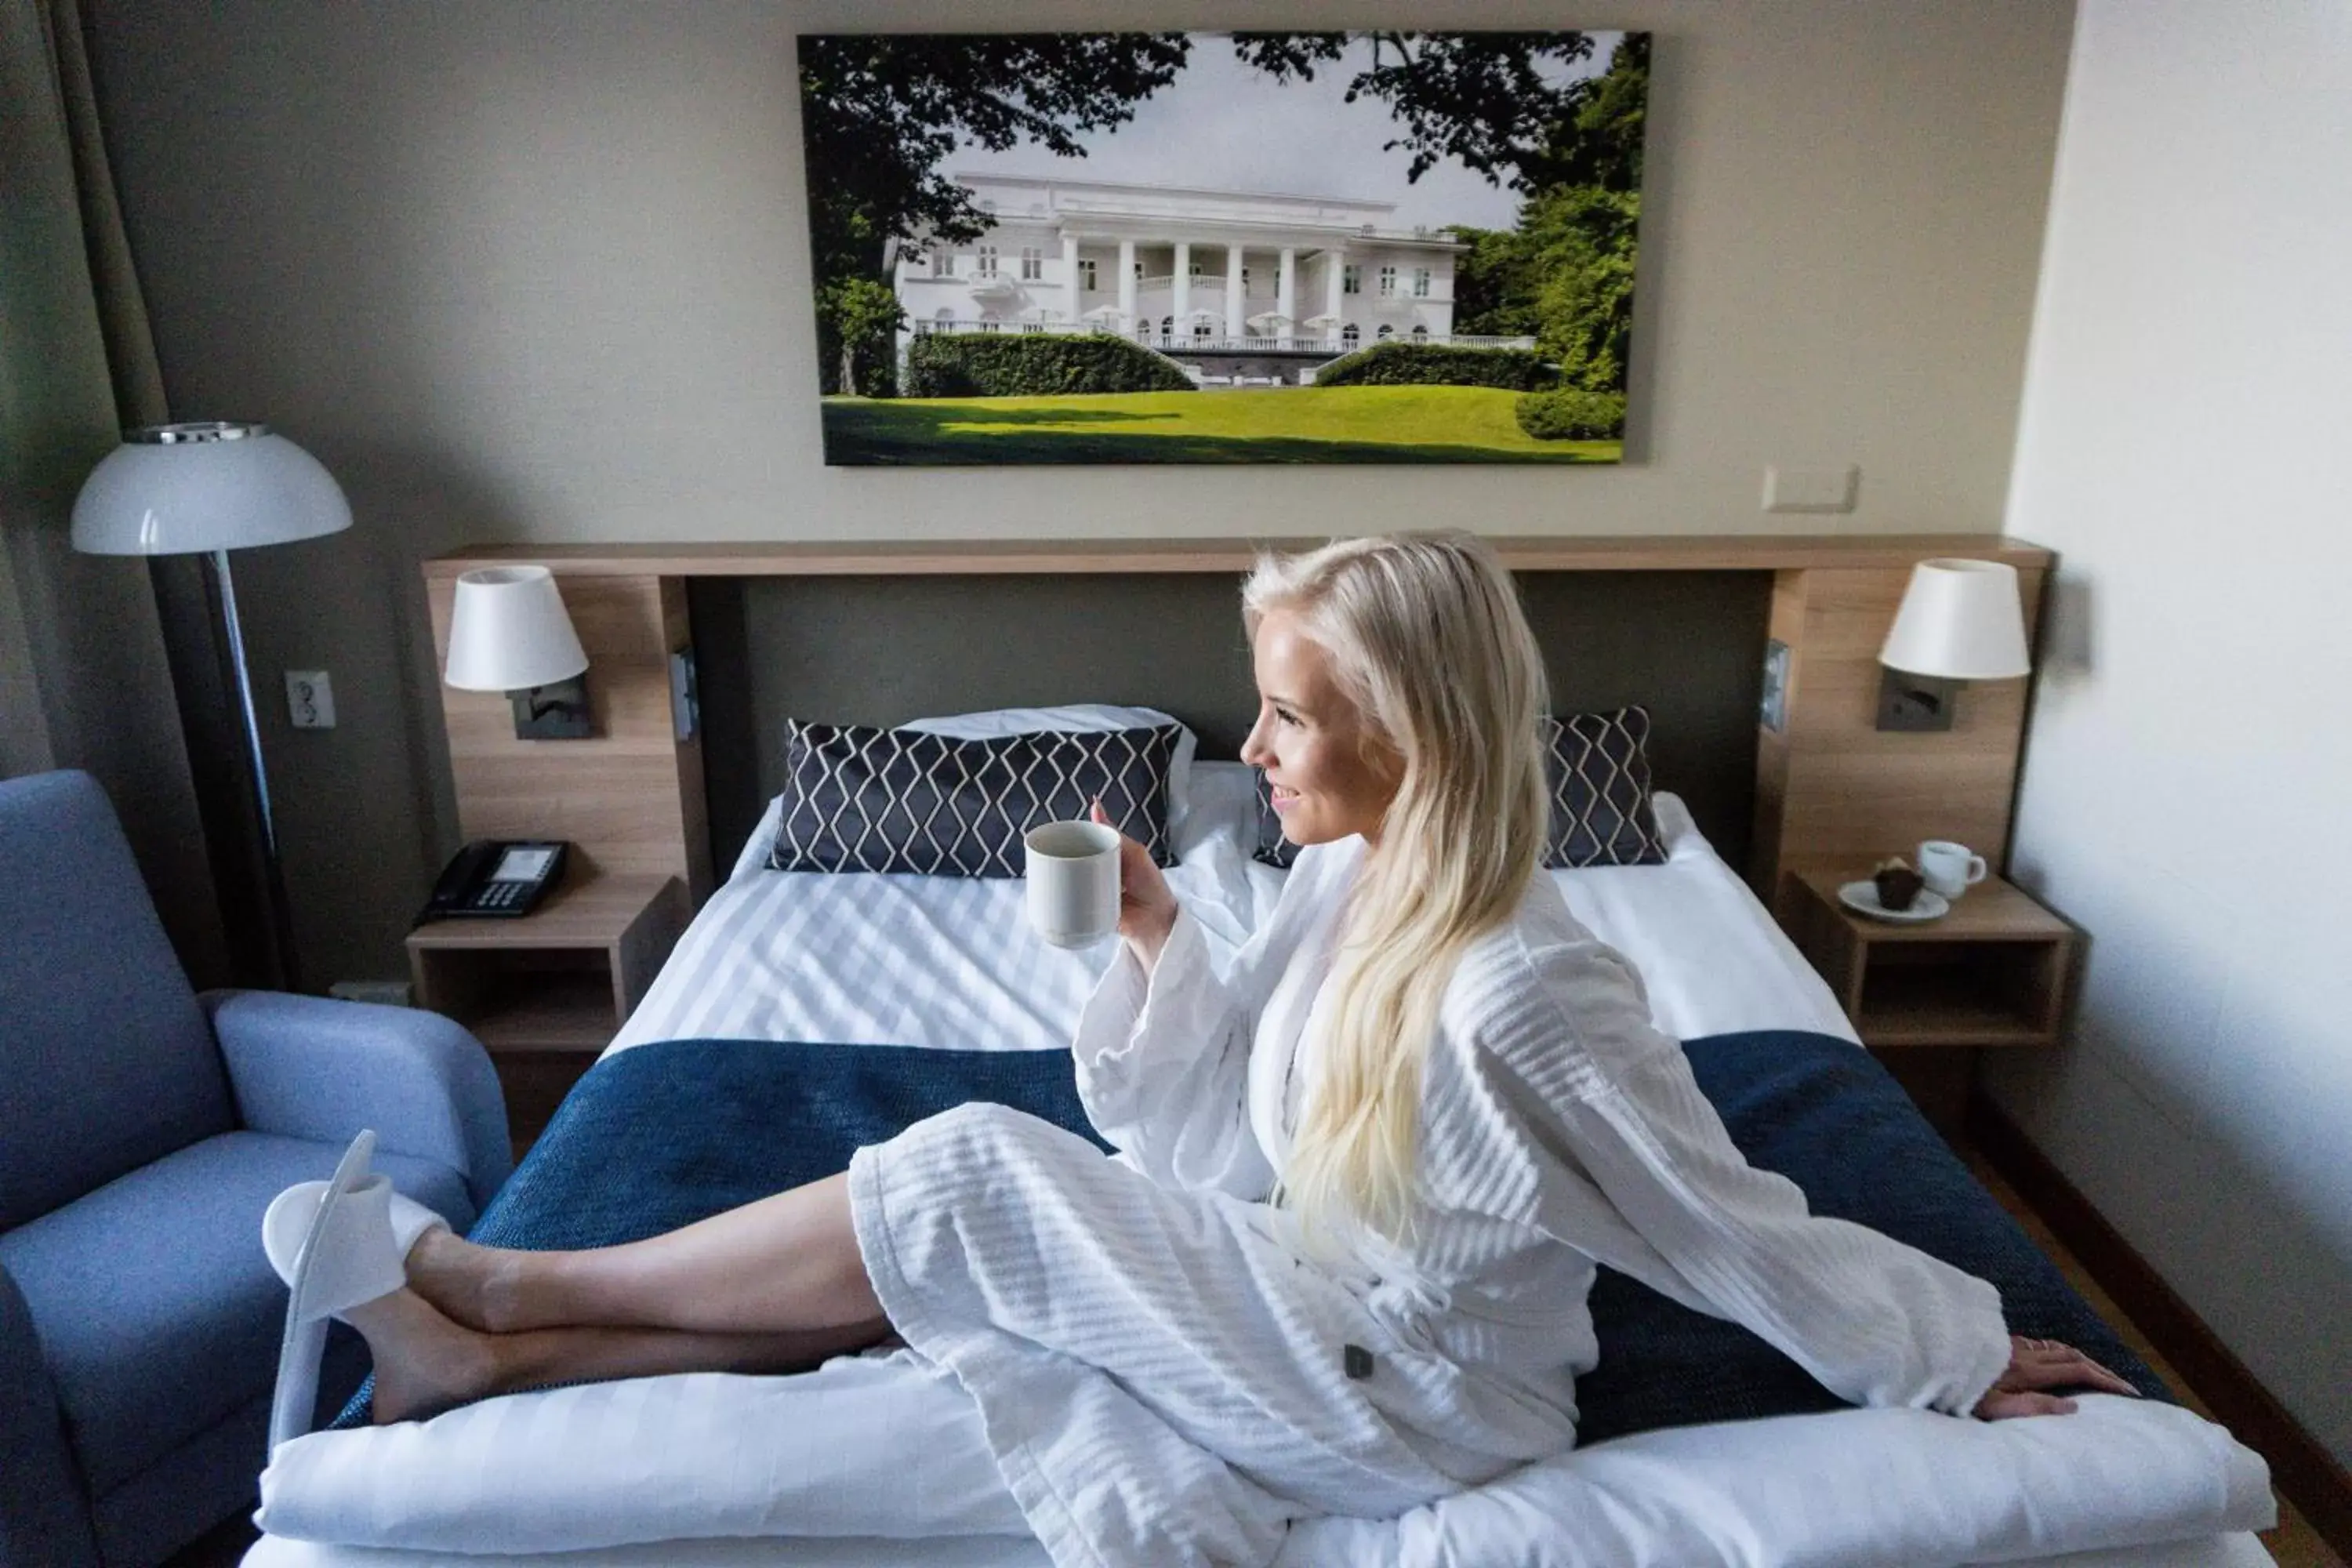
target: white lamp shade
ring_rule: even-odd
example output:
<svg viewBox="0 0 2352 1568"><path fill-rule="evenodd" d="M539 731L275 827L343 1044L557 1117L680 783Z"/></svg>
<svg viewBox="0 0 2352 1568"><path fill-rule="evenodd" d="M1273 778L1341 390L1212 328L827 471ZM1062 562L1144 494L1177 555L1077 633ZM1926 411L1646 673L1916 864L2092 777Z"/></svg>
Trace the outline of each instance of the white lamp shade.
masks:
<svg viewBox="0 0 2352 1568"><path fill-rule="evenodd" d="M1962 559L1932 559L1917 563L1879 657L1881 664L1900 671L1948 679L1989 680L2025 676L2031 669L2016 570L2006 563Z"/></svg>
<svg viewBox="0 0 2352 1568"><path fill-rule="evenodd" d="M352 524L347 499L327 469L296 444L259 425L205 424L159 426L128 432L123 443L97 465L82 486L72 510L71 536L74 548L84 552L120 555L179 554L281 543L342 531Z"/></svg>
<svg viewBox="0 0 2352 1568"><path fill-rule="evenodd" d="M513 691L552 684L583 674L590 664L566 611L551 571L541 564L478 569L460 574L455 586L445 679L451 687L468 690Z"/></svg>

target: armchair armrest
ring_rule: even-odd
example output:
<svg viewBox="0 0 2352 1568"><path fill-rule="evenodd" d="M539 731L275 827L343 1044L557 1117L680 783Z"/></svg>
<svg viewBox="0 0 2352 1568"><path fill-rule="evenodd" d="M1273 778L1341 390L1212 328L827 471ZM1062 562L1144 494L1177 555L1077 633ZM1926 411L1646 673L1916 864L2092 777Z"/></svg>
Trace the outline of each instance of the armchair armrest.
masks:
<svg viewBox="0 0 2352 1568"><path fill-rule="evenodd" d="M100 1560L81 1479L64 1431L62 1415L26 1302L4 1264L0 1264L0 1568L95 1568Z"/></svg>
<svg viewBox="0 0 2352 1568"><path fill-rule="evenodd" d="M198 997L218 1040L243 1122L255 1131L340 1143L372 1127L384 1151L438 1161L461 1173L478 1212L511 1172L512 1159L502 1093L488 1054L471 1034L451 1020L431 1012L270 992L216 990Z"/></svg>

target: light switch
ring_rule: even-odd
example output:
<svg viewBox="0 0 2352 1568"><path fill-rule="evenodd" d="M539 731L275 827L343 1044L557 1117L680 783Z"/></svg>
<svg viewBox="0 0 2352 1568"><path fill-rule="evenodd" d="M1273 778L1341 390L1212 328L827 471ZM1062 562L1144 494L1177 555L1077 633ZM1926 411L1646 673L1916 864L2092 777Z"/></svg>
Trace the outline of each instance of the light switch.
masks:
<svg viewBox="0 0 2352 1568"><path fill-rule="evenodd" d="M1859 477L1859 466L1850 465L1838 468L1786 468L1774 465L1765 469L1762 508L1767 512L1795 513L1852 512L1855 508Z"/></svg>
<svg viewBox="0 0 2352 1568"><path fill-rule="evenodd" d="M334 700L329 673L322 670L298 671L289 670L284 675L289 720L296 729L332 729L337 724Z"/></svg>

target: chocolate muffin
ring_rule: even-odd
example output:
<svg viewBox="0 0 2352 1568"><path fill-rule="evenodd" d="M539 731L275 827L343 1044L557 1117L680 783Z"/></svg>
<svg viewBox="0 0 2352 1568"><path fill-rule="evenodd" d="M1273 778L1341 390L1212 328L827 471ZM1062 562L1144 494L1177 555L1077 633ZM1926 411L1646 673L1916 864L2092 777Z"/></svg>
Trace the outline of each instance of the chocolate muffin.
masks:
<svg viewBox="0 0 2352 1568"><path fill-rule="evenodd" d="M1924 878L1904 859L1897 858L1881 864L1874 873L1873 879L1881 908L1899 912L1908 910L1924 886Z"/></svg>

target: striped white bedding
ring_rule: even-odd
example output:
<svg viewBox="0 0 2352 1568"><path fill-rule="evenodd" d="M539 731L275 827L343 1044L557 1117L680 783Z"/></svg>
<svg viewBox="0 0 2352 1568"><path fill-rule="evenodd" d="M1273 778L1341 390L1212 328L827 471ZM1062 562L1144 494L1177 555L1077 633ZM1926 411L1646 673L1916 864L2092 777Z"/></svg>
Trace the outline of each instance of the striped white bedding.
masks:
<svg viewBox="0 0 2352 1568"><path fill-rule="evenodd" d="M1069 952L1046 945L1025 926L1021 882L1003 879L768 871L762 861L775 823L772 805L727 882L699 913L612 1049L671 1038L717 1037L1011 1049L1066 1047L1083 1004L1113 949ZM1645 981L1655 1022L1678 1039L1759 1028L1796 1028L1854 1037L1831 994L1671 795L1657 795L1657 816L1671 854L1665 865L1555 872L1573 913L1631 960ZM1219 964L1271 909L1285 874L1248 858L1255 817L1247 767L1201 763L1193 767L1193 808L1177 841L1181 863L1169 869L1170 883L1208 931Z"/></svg>

